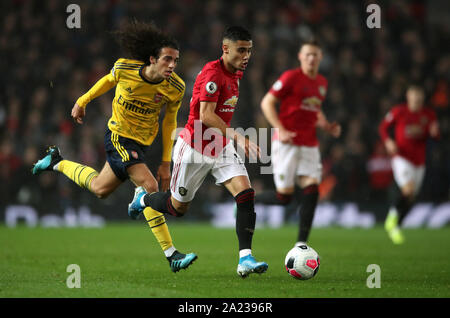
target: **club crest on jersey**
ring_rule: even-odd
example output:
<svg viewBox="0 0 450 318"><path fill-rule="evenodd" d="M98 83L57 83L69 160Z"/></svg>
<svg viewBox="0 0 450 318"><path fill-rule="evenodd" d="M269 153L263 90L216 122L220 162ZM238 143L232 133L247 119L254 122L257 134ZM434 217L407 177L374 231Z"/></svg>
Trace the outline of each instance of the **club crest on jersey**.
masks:
<svg viewBox="0 0 450 318"><path fill-rule="evenodd" d="M206 87L206 91L210 94L214 94L217 90L217 84L215 82L211 81L207 83L205 89Z"/></svg>
<svg viewBox="0 0 450 318"><path fill-rule="evenodd" d="M273 90L277 91L281 89L283 85L281 81L279 80L277 80L273 85L273 87L272 85Z"/></svg>
<svg viewBox="0 0 450 318"><path fill-rule="evenodd" d="M224 104L224 105L232 107L235 107L238 101L238 97L234 96L232 96L232 97L225 101Z"/></svg>
<svg viewBox="0 0 450 318"><path fill-rule="evenodd" d="M153 101L156 103L162 102L161 101L163 97L163 95L159 93L156 93L154 96Z"/></svg>
<svg viewBox="0 0 450 318"><path fill-rule="evenodd" d="M325 96L326 92L326 88L324 86L320 86L318 87L319 93L323 96Z"/></svg>
<svg viewBox="0 0 450 318"><path fill-rule="evenodd" d="M138 153L135 151L131 151L131 154L134 159L138 159Z"/></svg>

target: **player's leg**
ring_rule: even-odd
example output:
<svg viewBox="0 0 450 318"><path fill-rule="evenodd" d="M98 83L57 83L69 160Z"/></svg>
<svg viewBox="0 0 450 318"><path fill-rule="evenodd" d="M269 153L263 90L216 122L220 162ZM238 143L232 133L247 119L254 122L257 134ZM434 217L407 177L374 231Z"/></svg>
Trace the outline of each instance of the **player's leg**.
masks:
<svg viewBox="0 0 450 318"><path fill-rule="evenodd" d="M271 153L274 181L276 190L267 190L261 193L258 193L255 197L255 202L270 205L281 205L286 206L291 203L295 187L295 179L297 163L296 155L297 157L298 146L293 145L284 144L275 139L272 143L272 155Z"/></svg>
<svg viewBox="0 0 450 318"><path fill-rule="evenodd" d="M145 207L142 212L147 222L163 251L168 261L172 271L176 272L181 269L186 269L198 257L194 254L185 254L178 251L173 244L173 242L163 213L158 212L150 207ZM135 198L141 196L146 193L156 193L158 190L158 185L156 180L146 164L140 163L128 167L127 170L131 180L137 187L135 193Z"/></svg>
<svg viewBox="0 0 450 318"><path fill-rule="evenodd" d="M297 171L298 179L297 177L297 182L301 190L301 194L299 214L300 219L299 222L299 229L296 245L306 244L311 230L319 195L318 188L321 180L322 168L320 154L318 147L300 147Z"/></svg>
<svg viewBox="0 0 450 318"><path fill-rule="evenodd" d="M65 175L79 186L88 190L100 198L105 198L119 186L122 182L114 173L108 163L107 161L100 173L88 166L75 162L63 159L58 148L56 146L52 146L47 149L46 156L34 164L33 171L32 169L33 174L39 174L43 171L59 171Z"/></svg>
<svg viewBox="0 0 450 318"><path fill-rule="evenodd" d="M256 218L255 207L255 191L252 189L245 166L231 143L224 148L224 160L217 160L211 172L213 176L216 180L216 184L223 184L234 198L236 203L236 231L239 247L239 262L237 272L243 279L252 273L263 273L267 271L268 265L264 262L257 262L252 255L252 241L255 228Z"/></svg>
<svg viewBox="0 0 450 318"><path fill-rule="evenodd" d="M415 168L410 162L399 156L397 156L392 159L392 167L395 181L400 189L400 195L389 211L384 225L387 232L394 244L400 244L404 243L404 237L400 229L400 225L411 208L415 191L417 186L414 179L415 175Z"/></svg>
<svg viewBox="0 0 450 318"><path fill-rule="evenodd" d="M311 229L318 201L319 194L318 191L319 180L315 178L307 176L299 176L298 181L301 191L301 196L299 214L300 219L299 222L299 228L296 246L307 243L308 239Z"/></svg>

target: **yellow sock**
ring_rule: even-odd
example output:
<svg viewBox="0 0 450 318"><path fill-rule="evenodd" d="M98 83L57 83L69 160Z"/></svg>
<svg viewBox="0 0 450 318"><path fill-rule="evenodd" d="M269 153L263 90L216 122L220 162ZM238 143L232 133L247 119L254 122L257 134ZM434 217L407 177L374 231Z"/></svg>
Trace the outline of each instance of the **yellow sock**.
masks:
<svg viewBox="0 0 450 318"><path fill-rule="evenodd" d="M67 160L63 160L58 163L57 169L64 174L70 179L80 186L80 187L88 189L90 192L90 184L93 178L98 175L98 172L92 168L78 163Z"/></svg>
<svg viewBox="0 0 450 318"><path fill-rule="evenodd" d="M148 224L162 249L164 251L173 246L172 239L163 213L158 212L150 207L146 207L143 212Z"/></svg>

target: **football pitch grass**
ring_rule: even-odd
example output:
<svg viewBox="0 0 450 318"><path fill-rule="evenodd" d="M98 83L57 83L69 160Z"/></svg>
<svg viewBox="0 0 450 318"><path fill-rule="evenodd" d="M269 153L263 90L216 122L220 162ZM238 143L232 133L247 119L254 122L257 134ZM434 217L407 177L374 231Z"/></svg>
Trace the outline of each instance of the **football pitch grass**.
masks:
<svg viewBox="0 0 450 318"><path fill-rule="evenodd" d="M396 246L389 241L381 226L369 229L319 228L312 230L309 244L320 254L321 264L317 276L307 281L299 281L289 276L284 268L284 257L293 244L298 231L293 224L278 229L258 228L254 234L253 251L256 259L265 261L270 265L266 274L254 274L243 280L236 273L237 261L237 240L234 229L216 229L209 224L176 222L169 225L176 247L183 252L195 252L199 257L190 268L173 274L160 248L147 225L142 221L133 223L109 223L101 229L70 228L32 228L20 227L13 229L0 225L0 297L39 297L142 298L338 298L409 297L450 297L450 227L437 230L425 229L408 229L404 231L407 240L404 245ZM68 288L65 281L73 272L66 272L69 264L79 264L81 288ZM366 272L369 264L380 265L380 288L368 288L366 283L372 272Z"/></svg>

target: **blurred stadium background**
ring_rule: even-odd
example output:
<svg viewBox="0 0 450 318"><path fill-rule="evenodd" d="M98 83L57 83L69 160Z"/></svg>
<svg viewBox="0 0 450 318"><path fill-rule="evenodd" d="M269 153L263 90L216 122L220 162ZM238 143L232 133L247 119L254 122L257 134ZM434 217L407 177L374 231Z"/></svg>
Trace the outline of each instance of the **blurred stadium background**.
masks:
<svg viewBox="0 0 450 318"><path fill-rule="evenodd" d="M35 178L30 172L31 166L42 154L47 145L57 144L66 158L101 169L105 161L103 139L106 124L111 112L112 90L89 104L84 125L76 126L69 115L74 102L110 69L121 53L109 31L116 29L130 17L154 22L161 28L173 34L181 44L180 61L176 71L186 82L186 94L178 118L178 126L183 127L187 119L192 88L196 75L205 63L221 56L220 36L226 26L236 24L247 26L253 34L254 52L241 84L239 105L233 120L233 127L269 127L260 110L259 103L264 94L283 71L298 65L296 54L301 40L315 33L324 46L324 58L320 71L329 79L329 90L323 109L330 119L339 121L343 126L343 135L337 140L320 134L324 174L321 190L321 203L315 219L315 226L332 225L370 227L383 220L390 203L397 190L393 182L388 158L381 145L377 131L378 124L390 107L404 100L404 85L410 80L421 81L427 93L427 104L437 112L442 132L441 141L430 141L427 151L427 172L417 205L406 222L407 226L444 227L450 220L450 125L449 90L450 62L450 6L448 1L375 1L381 6L381 29L368 29L366 8L372 1L344 1L324 0L310 1L282 0L226 1L174 0L131 2L118 0L100 1L39 1L1 1L0 66L3 74L0 87L0 221L12 226L24 219L28 225L59 226L100 226L111 220L127 220L126 208L133 195L133 187L129 181L103 202L77 186L61 175L47 172ZM189 212L183 221L206 221L218 226L233 226L232 198L220 187L216 187L210 177L199 191ZM283 210L279 207L258 208L258 224L275 227L298 218L294 206ZM247 164L254 188L258 191L274 188L272 175L260 175L261 164ZM81 7L81 29L66 27L67 7L72 2ZM148 154L148 163L154 172L160 160L161 145L158 137Z"/></svg>

